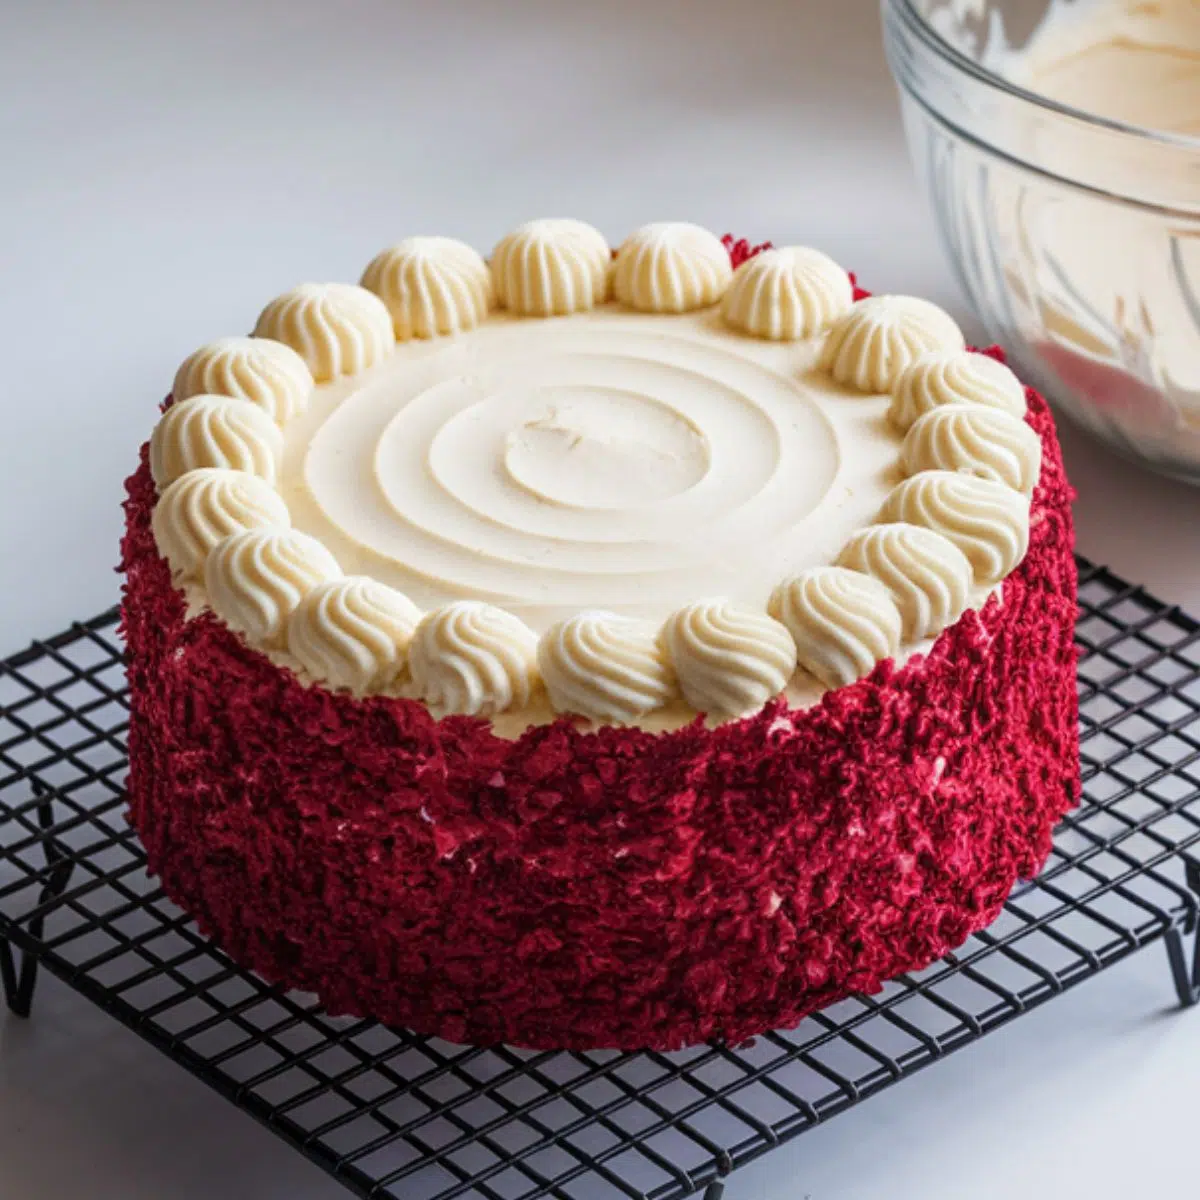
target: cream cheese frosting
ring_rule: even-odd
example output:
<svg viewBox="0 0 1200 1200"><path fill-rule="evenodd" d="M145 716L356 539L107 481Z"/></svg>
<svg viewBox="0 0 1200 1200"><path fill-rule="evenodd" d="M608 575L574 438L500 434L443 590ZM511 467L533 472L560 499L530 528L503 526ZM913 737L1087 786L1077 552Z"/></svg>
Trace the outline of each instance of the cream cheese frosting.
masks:
<svg viewBox="0 0 1200 1200"><path fill-rule="evenodd" d="M155 428L150 445L150 464L154 481L161 489L188 472L202 468L226 468L262 477L267 483L274 484L282 455L283 439L281 431L264 409L232 397L201 394L190 397L172 406Z"/></svg>
<svg viewBox="0 0 1200 1200"><path fill-rule="evenodd" d="M538 666L555 710L618 723L629 723L669 704L678 694L678 685L673 667L659 637L656 623L590 609L549 628L539 641Z"/></svg>
<svg viewBox="0 0 1200 1200"><path fill-rule="evenodd" d="M231 627L246 634L251 641L273 648L283 644L290 617L308 592L319 583L340 578L342 573L337 561L320 542L296 530L271 528L245 530L226 537L213 548L206 561L204 579L210 605Z"/></svg>
<svg viewBox="0 0 1200 1200"><path fill-rule="evenodd" d="M1110 175L1113 191L1128 186L1142 201L1135 206L1105 194L998 173L990 202L1000 236L998 245L1017 328L1038 331L1037 357L1066 392L1091 396L1096 403L1073 403L1072 414L1106 433L1124 433L1163 460L1195 458L1200 449L1200 248L1195 216L1200 209L1196 141L1190 152L1181 139L1200 139L1200 0L1056 0L1028 40L1010 47L1001 25L993 29L988 48L988 63L1014 83L1073 110L1157 135L1155 142L1129 134L1100 144L1096 137L1077 137L1073 121L1037 122L1026 133L1029 153L1065 179L1086 178L1101 188ZM1162 211L1147 212L1146 200Z"/></svg>
<svg viewBox="0 0 1200 1200"><path fill-rule="evenodd" d="M501 240L492 253L491 271L500 305L517 315L543 317L589 311L606 299L611 259L608 244L598 230L581 221L562 219L542 219L526 223Z"/></svg>
<svg viewBox="0 0 1200 1200"><path fill-rule="evenodd" d="M429 338L460 333L473 328L485 319L494 299L490 270L478 252L459 240L443 237L412 237L385 249L367 265L360 284L380 297L391 314L396 340L404 342L414 337Z"/></svg>
<svg viewBox="0 0 1200 1200"><path fill-rule="evenodd" d="M932 303L916 297L883 295L869 298L855 305L833 325L825 342L820 365L838 382L867 394L893 390L901 373L923 355L938 351L961 351L965 345L964 335L951 317Z"/></svg>
<svg viewBox="0 0 1200 1200"><path fill-rule="evenodd" d="M676 671L683 695L696 711L718 716L740 716L759 710L767 700L782 693L796 668L796 646L788 627L765 613L738 606L725 599L691 603L673 614L664 625L660 639Z"/></svg>
<svg viewBox="0 0 1200 1200"><path fill-rule="evenodd" d="M458 601L428 612L417 626L409 647L409 666L412 682L412 694L424 700L439 715L488 715L528 705L538 685L537 636L509 612L478 601Z"/></svg>
<svg viewBox="0 0 1200 1200"><path fill-rule="evenodd" d="M588 721L673 729L704 713L714 722L752 713L776 696L803 705L866 674L884 657L906 658L988 593L1024 553L1037 438L1011 410L1025 398L989 360L964 353L958 326L937 307L905 296L853 302L850 277L827 257L798 246L764 254L733 273L724 245L700 227L671 223L642 227L612 256L601 234L579 221L533 221L502 240L489 265L453 239L406 239L376 256L356 285L304 285L266 306L255 339L228 339L201 349L179 371L184 390L203 382L230 390L176 402L155 429L150 455L162 493L153 519L157 540L197 610L208 606L255 645L318 686L420 698L436 714L487 717L506 735L564 713ZM321 381L288 394L259 388L291 378Z"/></svg>
<svg viewBox="0 0 1200 1200"><path fill-rule="evenodd" d="M405 596L367 577L350 577L320 582L305 594L289 618L287 626L287 649L311 677L333 687L359 692L378 691L394 686L406 670L408 645L421 616L420 610Z"/></svg>
<svg viewBox="0 0 1200 1200"><path fill-rule="evenodd" d="M853 302L853 285L846 271L826 255L809 247L793 247L766 250L747 260L735 272L722 302L722 315L731 327L759 337L787 341L817 336L850 310Z"/></svg>
<svg viewBox="0 0 1200 1200"><path fill-rule="evenodd" d="M1023 420L996 409L972 405L955 405L930 412L911 426L902 447L901 462L908 474L937 470L958 471L997 481L1019 492L1031 493L1040 473L1042 446L1040 438Z"/></svg>
<svg viewBox="0 0 1200 1200"><path fill-rule="evenodd" d="M302 357L288 345L263 337L227 337L204 345L185 360L176 373L172 390L173 399L178 402L201 393L245 399L258 406L281 427L306 405L314 387L313 375Z"/></svg>
<svg viewBox="0 0 1200 1200"><path fill-rule="evenodd" d="M951 405L970 404L994 408L1022 418L1026 411L1025 389L1011 369L988 356L960 350L948 352L933 352L922 355L897 375L893 385L889 417L899 430L907 431L915 421L937 408Z"/></svg>
<svg viewBox="0 0 1200 1200"><path fill-rule="evenodd" d="M832 560L853 529L871 521L896 479L900 435L880 419L889 402L882 396L848 405L841 391L814 370L818 341L775 343L734 334L712 309L681 315L636 315L615 305L546 321L497 313L467 337L404 343L378 368L319 389L310 406L287 427L280 487L297 527L318 537L350 571L380 579L427 609L458 599L479 599L511 611L537 632L590 607L660 622L674 609L711 593L762 609L781 573Z"/></svg>
<svg viewBox="0 0 1200 1200"><path fill-rule="evenodd" d="M682 313L709 306L719 301L732 280L732 270L728 253L717 237L699 226L682 222L663 222L646 225L634 232L618 249L613 269L613 284L616 298L627 307L650 313Z"/></svg>
<svg viewBox="0 0 1200 1200"><path fill-rule="evenodd" d="M189 578L201 575L212 548L232 534L252 529L288 527L291 520L288 506L267 481L249 473L225 468L209 467L188 471L162 490L153 517L153 529L159 549L178 577Z"/></svg>
<svg viewBox="0 0 1200 1200"><path fill-rule="evenodd" d="M780 584L771 598L770 611L788 630L794 639L799 664L830 688L842 687L870 673L879 661L896 656L903 627L900 613L888 589L874 577L844 567L828 566L811 569Z"/></svg>

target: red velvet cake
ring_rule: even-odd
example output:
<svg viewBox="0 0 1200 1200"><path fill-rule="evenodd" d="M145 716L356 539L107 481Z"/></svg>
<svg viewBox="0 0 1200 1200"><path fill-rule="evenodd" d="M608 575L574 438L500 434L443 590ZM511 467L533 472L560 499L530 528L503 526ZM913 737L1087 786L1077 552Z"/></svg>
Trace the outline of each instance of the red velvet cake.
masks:
<svg viewBox="0 0 1200 1200"><path fill-rule="evenodd" d="M164 888L230 956L275 983L317 994L330 1013L364 1015L457 1042L551 1048L673 1048L714 1039L738 1042L933 961L994 920L1014 883L1037 872L1078 789L1072 498L1046 403L1017 384L998 351L970 352L947 314L910 297L870 297L823 254L723 243L693 225L646 226L611 253L599 233L578 221L522 225L485 260L451 238L409 238L371 261L360 285L303 285L264 308L254 337L213 342L190 357L128 487L123 624L130 664L130 815Z"/></svg>

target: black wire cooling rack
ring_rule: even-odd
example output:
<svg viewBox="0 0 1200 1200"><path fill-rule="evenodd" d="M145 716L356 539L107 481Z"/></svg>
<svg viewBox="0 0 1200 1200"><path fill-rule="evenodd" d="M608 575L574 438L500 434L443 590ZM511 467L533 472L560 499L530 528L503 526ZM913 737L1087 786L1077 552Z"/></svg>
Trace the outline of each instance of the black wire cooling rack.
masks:
<svg viewBox="0 0 1200 1200"><path fill-rule="evenodd" d="M1200 1000L1200 866L1191 853L1200 845L1200 624L1088 563L1081 563L1080 680L1085 803L1059 829L1051 859L1039 879L1018 889L993 927L924 972L896 980L877 996L854 998L746 1046L711 1045L680 1053L554 1053L456 1046L365 1021L327 1018L312 997L270 988L212 947L147 876L142 852L124 817L126 697L115 612L105 613L0 664L0 970L11 1011L28 1015L40 964L255 1117L362 1197L413 1200L608 1200L674 1200L700 1191L717 1200L732 1169L864 1100L1155 941L1164 941L1175 988L1185 1006Z"/></svg>

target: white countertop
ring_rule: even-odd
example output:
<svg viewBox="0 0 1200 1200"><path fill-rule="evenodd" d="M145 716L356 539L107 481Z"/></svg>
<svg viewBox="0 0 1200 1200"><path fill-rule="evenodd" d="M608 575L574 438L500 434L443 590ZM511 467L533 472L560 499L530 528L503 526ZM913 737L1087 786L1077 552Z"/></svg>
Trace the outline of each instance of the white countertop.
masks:
<svg viewBox="0 0 1200 1200"><path fill-rule="evenodd" d="M0 42L0 225L4 230L0 323L4 428L0 443L0 654L115 602L120 489L178 362L200 342L249 327L263 301L303 278L354 278L378 247L409 232L450 232L485 248L517 221L539 215L581 216L614 237L649 219L689 219L752 237L817 244L860 272L868 287L926 294L967 318L910 173L872 5L865 0L607 0L603 3L214 0L191 6L111 0L105 4L9 5ZM1200 1016L1176 1016L1163 951L1157 947L733 1176L730 1200L1002 1200L1183 1196L1195 1182L1192 1082L1200 1054ZM44 979L32 1022L0 1019L0 1195L7 1200L212 1200L332 1200L345 1193L286 1147L53 980ZM1197 492L1149 476L1065 430L1082 553L1200 613Z"/></svg>

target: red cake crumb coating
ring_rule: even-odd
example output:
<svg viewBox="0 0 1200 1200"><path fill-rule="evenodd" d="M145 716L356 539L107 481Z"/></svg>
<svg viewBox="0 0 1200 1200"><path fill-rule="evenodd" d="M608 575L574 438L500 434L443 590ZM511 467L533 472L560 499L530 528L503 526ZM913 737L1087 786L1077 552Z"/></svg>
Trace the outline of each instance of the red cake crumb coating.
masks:
<svg viewBox="0 0 1200 1200"><path fill-rule="evenodd" d="M273 982L318 994L330 1013L368 1016L457 1042L551 1048L674 1048L715 1039L736 1043L936 960L994 919L1016 880L1034 875L1049 854L1053 825L1076 802L1079 776L1074 631L1076 609L1070 493L1047 405L1031 390L1028 420L1045 444L1027 558L988 605L944 632L926 657L897 670L890 662L806 712L774 703L757 716L708 730L698 723L668 735L614 728L583 734L566 720L502 741L478 718L433 719L421 704L310 689L254 651L209 613L190 621L149 528L155 493L146 458L127 484L123 626L130 656L130 814L163 887L234 958ZM756 247L730 247L737 263Z"/></svg>

